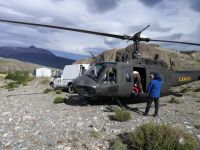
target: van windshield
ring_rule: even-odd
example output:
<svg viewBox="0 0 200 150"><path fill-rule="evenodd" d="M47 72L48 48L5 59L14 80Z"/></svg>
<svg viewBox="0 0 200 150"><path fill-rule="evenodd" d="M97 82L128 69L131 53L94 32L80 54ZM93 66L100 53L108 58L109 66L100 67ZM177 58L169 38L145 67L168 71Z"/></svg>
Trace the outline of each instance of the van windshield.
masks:
<svg viewBox="0 0 200 150"><path fill-rule="evenodd" d="M100 64L92 66L88 69L90 70L88 70L83 74L88 76L95 80L97 80L100 74L104 67L102 64L98 65Z"/></svg>

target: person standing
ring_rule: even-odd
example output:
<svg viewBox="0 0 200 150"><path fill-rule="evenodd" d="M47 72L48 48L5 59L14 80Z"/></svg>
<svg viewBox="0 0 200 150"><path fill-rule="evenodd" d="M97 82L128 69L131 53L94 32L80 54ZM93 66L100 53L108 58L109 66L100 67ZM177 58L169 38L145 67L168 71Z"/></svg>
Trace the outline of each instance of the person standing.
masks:
<svg viewBox="0 0 200 150"><path fill-rule="evenodd" d="M147 88L146 92L148 96L147 103L145 111L143 115L147 116L149 112L149 110L153 101L154 101L155 107L155 112L153 116L155 117L158 116L159 102L160 93L163 81L162 80L160 77L160 76L157 72L156 74L155 72L154 77L149 83L147 87Z"/></svg>

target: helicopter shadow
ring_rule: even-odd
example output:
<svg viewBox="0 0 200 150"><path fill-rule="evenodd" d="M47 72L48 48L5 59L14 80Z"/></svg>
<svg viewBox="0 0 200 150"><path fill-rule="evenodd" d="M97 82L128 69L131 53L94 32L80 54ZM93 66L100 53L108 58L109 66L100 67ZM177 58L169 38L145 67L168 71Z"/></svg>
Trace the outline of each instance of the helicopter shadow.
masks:
<svg viewBox="0 0 200 150"><path fill-rule="evenodd" d="M89 99L85 99L81 97L78 95L70 95L69 97L64 100L66 101L64 101L66 105L77 106L85 106L89 105L93 106L104 105L121 105L123 106L127 104L133 104L144 103L147 101L144 99L130 99L132 98L126 99L120 99L120 98L116 100L117 99L111 98L99 98Z"/></svg>
<svg viewBox="0 0 200 150"><path fill-rule="evenodd" d="M184 94L180 92L170 92L161 96L167 96L171 95L177 97L182 97Z"/></svg>
<svg viewBox="0 0 200 150"><path fill-rule="evenodd" d="M138 114L143 114L146 107L147 106L135 106L133 107L134 104L137 104L146 103L146 99L145 98L143 99L139 98L117 99L117 100L113 98L102 98L87 100L83 98L78 95L71 95L70 97L66 98L64 102L66 105L75 106L80 106L87 107L88 105L93 106L106 106L104 112L113 112L118 109L120 108L126 110L132 111ZM153 107L154 107L154 105L150 106ZM161 105L160 105L161 107L163 106Z"/></svg>

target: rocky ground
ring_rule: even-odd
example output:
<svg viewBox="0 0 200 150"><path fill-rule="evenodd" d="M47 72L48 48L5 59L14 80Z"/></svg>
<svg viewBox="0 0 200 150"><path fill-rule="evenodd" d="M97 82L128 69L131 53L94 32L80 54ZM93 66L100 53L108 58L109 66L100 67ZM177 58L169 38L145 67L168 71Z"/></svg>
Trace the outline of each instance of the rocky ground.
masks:
<svg viewBox="0 0 200 150"><path fill-rule="evenodd" d="M36 79L28 84L27 86L21 86L14 90L10 91L0 87L0 149L11 149L16 150L35 149L62 149L69 150L84 149L89 149L93 150L98 149L108 149L109 145L109 140L116 137L120 133L132 131L136 127L144 123L149 122L168 123L192 133L200 141L200 130L195 126L200 125L200 91L194 89L200 89L200 81L199 81L172 89L176 94L165 96L160 99L160 108L159 117L155 118L151 117L154 109L152 108L149 116L145 117L142 114L145 108L146 103L129 104L128 106L132 116L132 119L126 122L119 122L111 120L109 116L114 114L113 109L119 107L113 103L110 104L106 102L92 103L88 103L79 98L77 95L69 95L66 93L59 94L66 97L66 102L59 104L53 104L54 98L58 96L54 91L47 94L43 94L44 89L48 88L48 85L42 84L40 79ZM178 103L168 103L171 99L175 100ZM0 80L0 86L4 85L4 80Z"/></svg>

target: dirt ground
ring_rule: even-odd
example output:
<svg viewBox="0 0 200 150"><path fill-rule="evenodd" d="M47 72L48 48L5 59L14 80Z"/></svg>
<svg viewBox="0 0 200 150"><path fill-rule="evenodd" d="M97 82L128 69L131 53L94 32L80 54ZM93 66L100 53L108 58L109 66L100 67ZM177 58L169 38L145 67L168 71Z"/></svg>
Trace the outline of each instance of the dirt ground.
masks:
<svg viewBox="0 0 200 150"><path fill-rule="evenodd" d="M131 120L124 122L111 121L110 116L114 114L113 110L120 107L114 102L87 102L82 99L76 94L70 95L65 92L58 94L52 92L45 94L42 92L47 88L49 88L48 84L42 84L42 79L35 79L26 86L21 86L11 91L4 88L0 88L0 122L1 126L0 131L0 149L12 149L16 150L35 149L46 149L50 150L57 149L73 150L84 149L108 149L109 145L109 140L116 137L120 133L133 131L138 126L147 122L166 123L184 129L192 134L200 141L200 130L195 126L200 125L200 91L194 89L200 89L200 81L195 82L179 87L173 88L174 95L170 95L160 98L160 104L159 117L153 118L152 116L154 108L153 104L148 117L142 115L146 105L145 103L134 103L134 99L127 107L132 116ZM62 96L66 98L65 103L57 104L53 103L55 97ZM0 79L0 86L4 85L5 80ZM175 99L178 103L170 103L170 99ZM181 93L182 88L187 88L188 90Z"/></svg>

